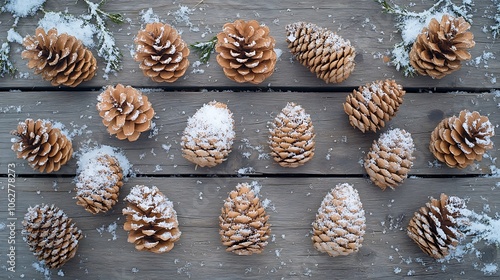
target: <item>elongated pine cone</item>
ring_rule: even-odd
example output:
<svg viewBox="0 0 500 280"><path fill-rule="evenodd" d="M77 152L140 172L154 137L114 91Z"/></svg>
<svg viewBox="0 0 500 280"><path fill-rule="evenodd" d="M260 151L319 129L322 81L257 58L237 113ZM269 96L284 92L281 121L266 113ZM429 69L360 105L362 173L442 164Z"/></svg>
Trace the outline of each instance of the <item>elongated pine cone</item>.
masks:
<svg viewBox="0 0 500 280"><path fill-rule="evenodd" d="M29 59L28 68L33 69L35 74L41 74L44 79L51 82L53 86L65 85L71 87L76 87L82 82L91 80L95 75L97 68L97 62L91 51L85 48L82 42L75 37L66 33L58 34L57 29L53 28L46 33L44 29L40 27L35 30L35 36L28 36L24 38L23 43L25 49L22 53L22 59Z"/></svg>
<svg viewBox="0 0 500 280"><path fill-rule="evenodd" d="M218 63L223 69L225 75L232 80L240 83L249 82L253 84L259 84L273 74L277 58L277 56L274 50L275 40L270 34L270 30L267 26L261 25L255 20L245 21L240 19L232 23L226 23L223 27L223 31L218 34L215 49L218 54L216 58Z"/></svg>
<svg viewBox="0 0 500 280"><path fill-rule="evenodd" d="M135 39L136 51L134 57L136 61L140 62L140 66L145 76L149 77L156 82L167 82L172 83L184 75L189 65L188 56L190 52L189 48L176 29L169 25L158 22L146 24L145 29L139 31Z"/></svg>
<svg viewBox="0 0 500 280"><path fill-rule="evenodd" d="M461 62L465 60L469 60L471 56L468 50L475 46L473 33L469 31L470 25L461 17L456 18L446 14L442 16L440 23L434 17L430 22L428 27L424 27L416 39L409 54L411 66L421 75L427 75L439 79L461 68Z"/></svg>
<svg viewBox="0 0 500 280"><path fill-rule="evenodd" d="M29 118L18 124L17 129L10 133L21 138L13 144L11 148L17 153L17 158L21 158L27 160L29 165L34 169L43 172L49 173L59 170L61 166L67 163L71 159L73 152L72 142L65 133L66 132L58 127L62 127L57 122L57 127L50 121L39 119L35 121Z"/></svg>
<svg viewBox="0 0 500 280"><path fill-rule="evenodd" d="M233 141L235 137L234 126L234 122L231 111L227 107L227 105L216 101L212 101L200 108L193 116L188 119L187 125L184 130L181 142L183 157L198 166L205 167L212 167L217 165L226 160L228 155L231 151Z"/></svg>
<svg viewBox="0 0 500 280"><path fill-rule="evenodd" d="M315 149L315 134L313 125L310 117L301 106L294 103L288 103L286 107L282 109L282 111L275 119L270 130L269 140L269 144L271 151L271 157L283 167L297 167L304 164L313 158Z"/></svg>
<svg viewBox="0 0 500 280"><path fill-rule="evenodd" d="M480 161L485 151L493 148L493 143L491 139L494 135L494 127L486 116L481 116L477 111L471 112L467 110L462 110L458 117L454 116L445 119L441 121L432 133L429 148L435 158L451 167L465 168L475 161Z"/></svg>
<svg viewBox="0 0 500 280"><path fill-rule="evenodd" d="M439 200L433 198L416 212L410 221L407 229L407 233L410 238L417 243L421 250L430 256L438 259L443 258L450 254L456 247L461 239L464 235L458 228L457 221L461 215L460 210L465 208L465 202L460 198L453 196L448 197L446 194L442 193Z"/></svg>
<svg viewBox="0 0 500 280"><path fill-rule="evenodd" d="M327 83L339 83L348 78L354 69L355 65L355 49L351 44L349 40L345 40L340 36L325 28L322 28L312 23L300 22L296 22L286 26L288 48L301 64L307 67L312 73L316 73L317 77L323 80Z"/></svg>
<svg viewBox="0 0 500 280"><path fill-rule="evenodd" d="M386 123L394 117L403 101L403 98L406 92L401 85L397 84L394 80L377 81L361 86L346 97L346 101L343 105L344 111L348 115L350 124L354 127L362 131L363 133L370 130L374 132L384 127Z"/></svg>
<svg viewBox="0 0 500 280"><path fill-rule="evenodd" d="M347 255L358 251L362 244L366 226L365 221L365 214L357 190L351 185L347 183L343 183L337 185L325 196L317 213L315 221L312 223L313 233L312 239L314 248L321 252L325 252L334 257L341 255Z"/></svg>
<svg viewBox="0 0 500 280"><path fill-rule="evenodd" d="M123 178L127 175L130 164L124 156L115 152L114 149L108 146L102 146L102 147L90 150L81 155L77 163L76 192L77 205L84 207L86 211L95 214L108 211L117 203L120 189L123 185Z"/></svg>
<svg viewBox="0 0 500 280"><path fill-rule="evenodd" d="M107 131L112 135L116 135L118 139L122 140L126 139L130 141L136 141L142 132L149 130L155 113L151 103L148 101L148 97L138 90L130 86L125 87L121 84L117 84L116 87L108 86L97 98L98 102L96 106L102 119L102 123L107 127Z"/></svg>
<svg viewBox="0 0 500 280"><path fill-rule="evenodd" d="M127 216L124 225L124 229L129 232L128 239L128 243L134 243L137 250L150 251L156 253L160 253L169 252L174 247L174 243L180 239L181 233L177 218L177 214L173 207L173 203L166 198L159 190L156 186L150 187L142 185L137 185L131 189L130 194L124 199L129 202L127 207L122 210L123 214Z"/></svg>
<svg viewBox="0 0 500 280"><path fill-rule="evenodd" d="M409 171L413 164L414 157L413 152L415 148L413 140L410 133L398 128L395 128L383 133L378 140L373 142L372 146L364 161L364 167L372 182L383 190L384 190L389 186L392 190L402 183L407 177Z"/></svg>
<svg viewBox="0 0 500 280"><path fill-rule="evenodd" d="M43 204L28 208L27 212L24 217L23 223L23 236L29 247L38 260L43 261L48 268L55 269L60 267L75 256L79 244L79 240L82 238L82 232L62 210L53 205L45 205Z"/></svg>
<svg viewBox="0 0 500 280"><path fill-rule="evenodd" d="M262 205L260 200L250 185L246 183L241 183L236 186L236 189L230 192L228 197L224 202L219 219L221 241L223 245L227 246L226 251L241 255L250 255L254 253L261 253L268 243L268 239L271 231L270 227L271 225L268 221L269 217L266 213L265 209Z"/></svg>

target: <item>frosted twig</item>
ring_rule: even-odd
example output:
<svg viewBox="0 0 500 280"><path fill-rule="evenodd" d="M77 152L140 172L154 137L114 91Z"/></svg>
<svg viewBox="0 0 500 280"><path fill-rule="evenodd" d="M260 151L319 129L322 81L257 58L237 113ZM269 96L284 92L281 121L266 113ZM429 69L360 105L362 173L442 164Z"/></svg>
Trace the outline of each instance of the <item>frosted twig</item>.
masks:
<svg viewBox="0 0 500 280"><path fill-rule="evenodd" d="M205 63L209 61L211 53L212 53L215 48L215 46L217 42L217 38L215 35L213 38L206 42L195 42L195 43L190 45L190 46L199 56L200 62Z"/></svg>
<svg viewBox="0 0 500 280"><path fill-rule="evenodd" d="M14 74L16 70L14 66L10 60L9 55L10 51L10 47L8 43L6 42L5 42L1 44L0 51L0 77L4 77L7 74Z"/></svg>
<svg viewBox="0 0 500 280"><path fill-rule="evenodd" d="M495 24L491 26L490 26L492 33L494 39L495 37L495 39L500 37L500 1L499 1L497 2L496 3L496 11L494 16Z"/></svg>

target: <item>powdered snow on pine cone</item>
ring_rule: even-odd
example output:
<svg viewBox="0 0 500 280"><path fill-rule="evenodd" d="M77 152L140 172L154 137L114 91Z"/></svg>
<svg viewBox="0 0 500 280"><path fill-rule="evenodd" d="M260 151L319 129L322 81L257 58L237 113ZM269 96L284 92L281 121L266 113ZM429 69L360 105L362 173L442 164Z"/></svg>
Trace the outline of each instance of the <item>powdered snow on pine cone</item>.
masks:
<svg viewBox="0 0 500 280"><path fill-rule="evenodd" d="M323 80L327 83L340 83L349 77L354 68L355 49L351 44L349 40L345 40L340 36L325 28L322 28L312 23L300 22L296 22L286 26L286 41L291 52L301 64L307 67L311 72L316 73L317 77Z"/></svg>
<svg viewBox="0 0 500 280"><path fill-rule="evenodd" d="M193 116L188 119L187 125L184 130L181 142L183 157L198 166L205 167L213 167L225 161L231 149L235 135L234 128L234 121L231 112L224 103L212 101L200 108Z"/></svg>
<svg viewBox="0 0 500 280"><path fill-rule="evenodd" d="M231 191L221 210L222 212L219 218L220 232L222 244L228 247L226 251L241 255L250 255L254 253L261 253L268 242L271 230L268 221L269 217L266 213L265 209L262 205L260 200L250 185L246 183L242 183L237 185L235 190Z"/></svg>
<svg viewBox="0 0 500 280"><path fill-rule="evenodd" d="M312 223L313 233L312 239L314 248L321 252L325 252L334 257L341 255L347 255L357 251L361 248L366 227L365 220L365 214L357 190L351 185L346 183L336 185L324 198L319 209L314 222Z"/></svg>

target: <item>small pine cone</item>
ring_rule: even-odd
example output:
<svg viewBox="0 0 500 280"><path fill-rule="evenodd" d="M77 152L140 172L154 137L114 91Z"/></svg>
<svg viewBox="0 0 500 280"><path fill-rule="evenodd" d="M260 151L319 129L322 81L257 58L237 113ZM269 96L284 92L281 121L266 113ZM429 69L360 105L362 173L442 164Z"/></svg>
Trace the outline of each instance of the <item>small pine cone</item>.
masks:
<svg viewBox="0 0 500 280"><path fill-rule="evenodd" d="M254 253L261 253L266 245L271 231L270 227L271 225L268 221L269 217L266 213L265 209L262 205L260 200L255 193L251 186L246 183L241 183L236 186L236 190L231 191L221 210L221 215L219 216L220 234L222 244L228 247L226 251L241 255L250 255Z"/></svg>
<svg viewBox="0 0 500 280"><path fill-rule="evenodd" d="M398 84L393 80L388 79L383 81L377 81L361 86L346 97L346 101L343 105L344 111L349 117L349 121L352 126L362 131L363 133L370 130L374 132L384 127L387 121L394 117L403 101L403 98L406 92L401 85Z"/></svg>
<svg viewBox="0 0 500 280"><path fill-rule="evenodd" d="M27 212L24 217L23 223L23 231L24 239L33 253L40 261L44 261L45 265L51 269L55 269L60 267L75 256L78 246L79 241L82 237L82 232L62 210L53 205L45 205L43 204L28 208Z"/></svg>
<svg viewBox="0 0 500 280"><path fill-rule="evenodd" d="M17 129L10 133L20 138L20 139L12 145L11 149L17 153L17 158L26 159L32 168L41 172L50 173L54 171L58 171L62 165L66 164L71 158L73 153L72 143L63 130L55 126L49 121L39 119L35 121L29 118L18 124Z"/></svg>
<svg viewBox="0 0 500 280"><path fill-rule="evenodd" d="M358 251L362 244L366 226L365 221L365 214L357 191L349 183L343 183L338 185L325 196L317 213L315 221L312 223L313 231L312 241L314 246L318 251L327 253L333 257L341 255L347 255Z"/></svg>
<svg viewBox="0 0 500 280"><path fill-rule="evenodd" d="M429 148L435 158L451 167L465 168L475 161L480 161L486 150L492 149L493 143L491 139L494 135L494 127L486 116L482 116L476 111L471 113L467 110L462 110L458 117L454 116L441 121L432 133Z"/></svg>
<svg viewBox="0 0 500 280"><path fill-rule="evenodd" d="M301 106L294 103L288 103L286 107L282 109L282 111L275 119L270 130L269 141L269 145L271 149L271 155L282 167L297 167L304 164L313 158L315 149L315 134L313 125L310 117Z"/></svg>
<svg viewBox="0 0 500 280"><path fill-rule="evenodd" d="M95 75L97 68L97 62L91 51L85 48L82 42L75 37L65 33L58 35L57 29L53 28L46 33L42 27L36 29L35 36L28 36L24 38L23 45L26 49L22 53L22 59L29 59L28 68L33 69L35 74L41 74L44 79L51 82L53 86L65 85L71 87L76 87L82 82L91 80Z"/></svg>
<svg viewBox="0 0 500 280"><path fill-rule="evenodd" d="M205 167L212 167L225 161L231 149L235 135L234 128L234 122L231 111L227 107L227 105L216 101L212 101L201 108L191 117L188 120L187 126L184 130L181 142L183 157L198 166Z"/></svg>
<svg viewBox="0 0 500 280"><path fill-rule="evenodd" d="M322 28L312 23L301 22L297 22L286 26L288 48L301 64L309 68L312 73L316 73L317 77L323 80L327 83L340 83L349 77L355 66L355 49L351 44L349 40L345 40L340 36L325 28Z"/></svg>
<svg viewBox="0 0 500 280"><path fill-rule="evenodd" d="M76 204L84 207L86 211L95 214L102 212L106 212L114 206L118 200L119 191L123 184L123 173L118 159L112 155L104 153L95 153L93 149L81 156L77 164L78 165L76 181Z"/></svg>
<svg viewBox="0 0 500 280"><path fill-rule="evenodd" d="M129 202L127 207L122 210L123 214L127 216L124 225L124 229L129 232L128 239L128 243L134 243L137 250L150 251L156 253L160 253L169 252L174 247L174 243L180 239L181 233L177 218L177 214L173 207L173 203L166 198L159 190L156 186L150 188L143 185L138 185L131 189L130 194L124 199Z"/></svg>
<svg viewBox="0 0 500 280"><path fill-rule="evenodd" d="M414 156L413 158L414 143L410 133L404 130L396 128L388 131L381 135L377 141L374 141L370 150L365 159L364 166L372 182L383 190L389 187L393 189L403 182L407 177L409 171L413 164Z"/></svg>
<svg viewBox="0 0 500 280"><path fill-rule="evenodd" d="M242 20L237 20L232 23L226 23L223 27L223 31L217 35L217 43L215 47L216 52L218 52L217 59L218 64L222 67L225 74L230 79L239 83L249 82L253 84L259 84L273 74L277 58L274 48L275 44L275 39L269 35L270 31L268 27L260 24L255 20L246 21Z"/></svg>
<svg viewBox="0 0 500 280"><path fill-rule="evenodd" d="M427 75L439 79L461 68L461 61L465 60L469 60L471 56L468 50L475 46L472 32L469 32L470 24L465 21L463 17L455 18L446 14L442 16L440 23L434 17L430 22L429 26L424 28L417 37L409 54L411 66L421 75Z"/></svg>
<svg viewBox="0 0 500 280"><path fill-rule="evenodd" d="M117 84L116 87L108 86L98 97L97 110L99 111L99 115L103 118L102 123L107 127L107 131L112 135L116 135L118 139L122 140L126 139L130 141L136 141L139 137L141 133L150 129L152 120L155 113L153 108L146 95L144 95L138 90L130 86L125 87L121 84Z"/></svg>
<svg viewBox="0 0 500 280"><path fill-rule="evenodd" d="M459 241L464 235L458 228L457 222L461 215L460 211L465 208L465 202L460 198L453 196L448 197L446 194L442 193L439 200L432 198L425 206L420 208L418 212L415 212L407 228L407 233L410 238L417 243L421 250L430 256L438 259L446 257L458 245Z"/></svg>
<svg viewBox="0 0 500 280"><path fill-rule="evenodd" d="M187 45L175 28L167 24L156 22L145 25L145 29L139 31L135 40L136 48L136 52L134 57L136 61L140 62L140 66L145 76L149 77L156 82L166 82L170 83L174 82L179 78L184 75L189 65L188 56L190 51Z"/></svg>

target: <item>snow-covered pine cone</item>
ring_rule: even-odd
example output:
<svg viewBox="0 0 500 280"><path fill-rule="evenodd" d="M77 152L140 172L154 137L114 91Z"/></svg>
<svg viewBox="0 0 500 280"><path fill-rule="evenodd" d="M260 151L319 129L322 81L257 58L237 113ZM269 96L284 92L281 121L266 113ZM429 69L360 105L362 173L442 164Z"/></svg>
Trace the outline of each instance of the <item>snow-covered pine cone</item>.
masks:
<svg viewBox="0 0 500 280"><path fill-rule="evenodd" d="M171 83L175 81L179 78L184 75L189 65L188 56L190 52L189 47L181 37L177 30L170 25L158 22L147 24L145 28L139 31L134 41L137 47L134 57L136 61L140 62L140 66L145 76L149 77L156 82L167 82Z"/></svg>
<svg viewBox="0 0 500 280"><path fill-rule="evenodd" d="M233 140L235 136L234 127L234 122L231 111L228 109L226 104L214 101L212 101L200 108L193 116L189 118L181 140L181 144L183 157L198 166L205 167L212 167L225 161L232 148Z"/></svg>
<svg viewBox="0 0 500 280"><path fill-rule="evenodd" d="M25 49L22 53L22 59L29 59L28 68L33 69L35 74L40 74L45 80L50 81L53 86L65 85L71 87L75 87L82 82L90 80L94 77L97 69L97 62L91 51L85 48L82 42L75 37L65 33L58 34L57 29L53 28L46 32L42 27L36 29L34 36L26 36L23 41L23 45Z"/></svg>
<svg viewBox="0 0 500 280"><path fill-rule="evenodd" d="M397 84L394 80L387 79L369 83L356 89L346 97L346 101L343 105L344 111L348 115L350 124L363 132L370 131L375 132L384 127L387 122L394 117L403 101L403 98L406 92L401 85Z"/></svg>
<svg viewBox="0 0 500 280"><path fill-rule="evenodd" d="M136 89L130 86L125 87L121 84L117 84L116 87L108 86L97 98L98 102L96 106L102 119L102 123L107 127L107 131L112 135L116 135L118 139L122 140L126 139L130 141L136 141L142 132L149 130L155 113L151 103L148 101L148 97Z"/></svg>
<svg viewBox="0 0 500 280"><path fill-rule="evenodd" d="M301 64L307 67L312 73L316 73L317 77L323 80L327 83L339 83L348 78L354 69L355 49L351 44L349 40L345 40L340 36L325 28L322 28L312 23L300 22L296 22L286 26L286 41L291 52Z"/></svg>
<svg viewBox="0 0 500 280"><path fill-rule="evenodd" d="M494 127L486 116L482 116L476 111L471 112L467 110L462 110L458 117L454 116L445 119L441 121L432 133L429 148L435 158L451 167L465 168L475 161L480 161L485 152L493 147L492 137L494 136Z"/></svg>
<svg viewBox="0 0 500 280"><path fill-rule="evenodd" d="M383 190L389 187L393 189L403 182L407 177L409 171L413 164L414 156L413 157L414 143L410 133L398 128L395 128L387 131L380 136L378 140L373 142L372 146L365 159L364 166L372 182Z"/></svg>
<svg viewBox="0 0 500 280"><path fill-rule="evenodd" d="M407 228L407 233L410 238L417 243L421 250L430 256L438 259L443 258L450 254L456 247L464 234L460 230L457 224L457 218L461 216L460 210L465 208L465 202L460 198L453 196L448 197L446 194L442 193L439 200L431 197L430 202L427 202L425 206L421 207L418 212L415 212Z"/></svg>
<svg viewBox="0 0 500 280"><path fill-rule="evenodd" d="M436 18L431 19L428 27L424 27L416 39L409 54L411 66L421 75L427 75L439 79L461 68L461 61L468 60L472 57L468 51L475 46L473 33L469 31L470 25L461 17L456 18L447 14L442 16L440 23Z"/></svg>
<svg viewBox="0 0 500 280"><path fill-rule="evenodd" d="M62 165L66 164L71 159L73 152L72 143L65 133L59 127L55 127L50 121L39 119L35 121L29 118L18 124L17 129L10 133L21 138L12 145L12 150L17 153L17 158L21 158L27 160L29 165L34 169L43 172L50 173L54 171L58 171Z"/></svg>
<svg viewBox="0 0 500 280"><path fill-rule="evenodd" d="M241 255L250 255L254 253L261 253L268 242L271 230L268 221L269 217L266 213L265 209L262 205L260 200L250 185L246 183L241 183L236 186L236 189L230 192L228 197L225 201L219 217L220 233L222 244L228 247L226 251Z"/></svg>
<svg viewBox="0 0 500 280"><path fill-rule="evenodd" d="M271 155L282 167L297 167L304 164L313 158L315 149L315 136L314 127L310 115L306 113L302 107L292 102L287 105L275 119L270 129L269 144L271 151Z"/></svg>
<svg viewBox="0 0 500 280"><path fill-rule="evenodd" d="M111 147L107 146L90 150L81 155L77 163L76 190L76 204L84 207L86 211L95 214L108 211L117 203L120 189L123 185L123 181L124 175L128 173L128 170L123 170L128 166L122 167L120 161ZM128 160L124 163L129 166Z"/></svg>
<svg viewBox="0 0 500 280"><path fill-rule="evenodd" d="M159 190L156 186L149 187L142 185L138 185L133 187L125 199L129 205L121 211L126 217L126 221L124 224L124 230L129 232L128 239L128 243L134 243L137 250L142 250L157 253L163 253L168 252L174 247L174 243L180 239L181 233L177 218L177 214L173 207L173 203L166 198Z"/></svg>
<svg viewBox="0 0 500 280"><path fill-rule="evenodd" d="M259 84L273 74L277 58L277 56L274 50L275 40L270 34L270 30L267 26L261 25L255 20L246 21L239 19L232 23L228 23L224 24L223 29L217 36L217 42L215 49L218 54L216 58L218 63L223 69L225 75L232 80L240 83L249 82L253 84Z"/></svg>
<svg viewBox="0 0 500 280"><path fill-rule="evenodd" d="M62 210L53 205L45 205L43 204L28 208L27 212L24 217L23 223L23 236L33 254L48 267L52 269L58 268L75 256L78 247L79 241L82 237L82 232Z"/></svg>
<svg viewBox="0 0 500 280"><path fill-rule="evenodd" d="M313 233L312 239L314 247L321 252L325 252L334 257L341 255L347 255L357 251L361 248L365 233L366 223L365 214L357 190L351 185L347 183L343 183L337 185L325 196L317 213L315 221L312 223Z"/></svg>

